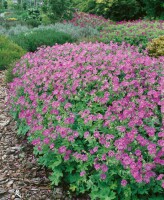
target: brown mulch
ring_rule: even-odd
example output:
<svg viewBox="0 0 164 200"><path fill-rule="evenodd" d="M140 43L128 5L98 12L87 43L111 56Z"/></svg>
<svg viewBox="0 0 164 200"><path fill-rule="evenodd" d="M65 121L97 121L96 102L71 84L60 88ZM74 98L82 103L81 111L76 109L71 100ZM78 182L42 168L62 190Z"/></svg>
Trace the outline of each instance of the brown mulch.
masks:
<svg viewBox="0 0 164 200"><path fill-rule="evenodd" d="M38 166L37 162L32 153L32 147L28 144L27 144L25 140L20 140L16 134L16 125L8 113L6 105L5 106L7 93L6 90L6 85L4 82L5 75L4 71L0 71L0 200L8 200L13 199L18 200L44 200L59 199L63 199L62 190L59 188L53 191L50 186L50 183L47 177L47 174L45 169Z"/></svg>

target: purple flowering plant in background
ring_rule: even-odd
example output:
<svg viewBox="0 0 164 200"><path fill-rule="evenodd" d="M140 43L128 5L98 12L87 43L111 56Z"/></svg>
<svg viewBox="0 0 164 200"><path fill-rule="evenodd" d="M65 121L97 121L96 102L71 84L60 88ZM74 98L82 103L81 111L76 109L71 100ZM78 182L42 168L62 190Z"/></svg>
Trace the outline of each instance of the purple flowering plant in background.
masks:
<svg viewBox="0 0 164 200"><path fill-rule="evenodd" d="M164 21L160 21L138 20L134 20L136 21L123 22L115 23L117 24L108 23L108 26L104 26L101 32L101 36L100 37L96 37L91 40L96 41L103 42L109 44L110 40L111 41L119 43L125 42L132 45L139 46L141 50L142 49L146 49L147 46L150 41L152 41L152 39L157 38L163 35L164 33Z"/></svg>
<svg viewBox="0 0 164 200"><path fill-rule="evenodd" d="M111 21L108 19L103 18L105 17L94 15L95 14L90 14L82 12L75 12L74 15L73 19L72 19L68 22L71 23L76 26L85 27L90 26L94 28L106 27L109 24L113 24L115 23Z"/></svg>
<svg viewBox="0 0 164 200"><path fill-rule="evenodd" d="M52 170L52 174L50 178L53 184L58 185L62 180L70 186L70 190L74 191L78 194L87 192L92 199L105 199L104 195L112 199L121 198L130 199L133 197L144 197L147 193L151 194L153 192L159 194L163 193L164 181L164 173L163 169L164 163L164 121L163 117L164 111L164 86L163 69L164 57L156 58L149 57L146 52L143 54L139 53L137 48L126 44L118 45L111 42L110 45L99 43L88 43L56 45L52 47L40 48L36 53L27 53L16 65L14 72L17 76L9 86L8 97L8 104L11 110L12 115L18 122L18 132L21 134L27 134L29 140L34 146L34 152L39 158L40 163Z"/></svg>

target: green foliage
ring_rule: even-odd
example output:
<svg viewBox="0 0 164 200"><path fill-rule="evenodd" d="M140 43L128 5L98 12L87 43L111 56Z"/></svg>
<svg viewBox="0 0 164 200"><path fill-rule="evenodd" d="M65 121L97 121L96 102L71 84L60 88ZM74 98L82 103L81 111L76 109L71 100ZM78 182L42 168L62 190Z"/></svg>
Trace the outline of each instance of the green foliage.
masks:
<svg viewBox="0 0 164 200"><path fill-rule="evenodd" d="M110 8L106 10L106 17L107 17L113 20L118 21L126 20L130 20L139 19L137 18L142 17L141 13L141 9L140 4L136 1L138 0L114 0L113 3Z"/></svg>
<svg viewBox="0 0 164 200"><path fill-rule="evenodd" d="M39 10L35 8L30 8L32 9L28 9L28 14L26 18L25 19L25 20L29 26L30 24L32 27L36 27L40 25L41 23L41 19L42 21L41 17L40 12Z"/></svg>
<svg viewBox="0 0 164 200"><path fill-rule="evenodd" d="M150 56L156 56L154 57L164 56L164 35L162 36L161 36L158 38L153 39L152 42L149 43L147 47L147 49L149 53Z"/></svg>
<svg viewBox="0 0 164 200"><path fill-rule="evenodd" d="M73 12L71 0L49 0L50 10L51 11L50 16L52 19L56 21L64 19L71 19L72 17Z"/></svg>
<svg viewBox="0 0 164 200"><path fill-rule="evenodd" d="M26 20L27 25L34 27L39 27L37 26L41 25L41 22L42 21L33 19L30 19Z"/></svg>
<svg viewBox="0 0 164 200"><path fill-rule="evenodd" d="M86 1L78 0L73 0L73 5L81 11L84 12L88 12L94 14L96 13L96 1L94 0L84 0Z"/></svg>
<svg viewBox="0 0 164 200"><path fill-rule="evenodd" d="M140 3L136 0L93 0L81 1L79 0L79 1L75 3L75 6L79 8L81 11L101 15L107 18L118 21L123 20L136 19L140 16L141 18L141 7Z"/></svg>
<svg viewBox="0 0 164 200"><path fill-rule="evenodd" d="M23 4L23 9L26 10L27 8L27 3L25 1Z"/></svg>
<svg viewBox="0 0 164 200"><path fill-rule="evenodd" d="M18 59L23 55L25 54L25 51L19 46L13 42L8 39L7 37L0 35L0 70L5 69L9 67L11 63Z"/></svg>
<svg viewBox="0 0 164 200"><path fill-rule="evenodd" d="M141 0L141 1L144 5L144 7L147 17L155 19L157 18L162 19L164 19L164 2L161 0Z"/></svg>
<svg viewBox="0 0 164 200"><path fill-rule="evenodd" d="M8 68L6 71L5 76L5 82L8 83L12 82L15 77L16 77L13 73L13 69L15 65L14 64L13 62Z"/></svg>
<svg viewBox="0 0 164 200"><path fill-rule="evenodd" d="M83 12L89 12L89 13L101 15L107 18L118 21L125 20L131 20L146 17L148 17L152 19L156 19L156 18L160 19L164 19L164 3L160 0L85 0L87 1L79 0L74 0L74 6L79 9Z"/></svg>
<svg viewBox="0 0 164 200"><path fill-rule="evenodd" d="M67 42L72 42L74 41L72 37L69 34L61 32L57 32L56 30L50 29L45 29L47 30L42 29L40 30L36 30L29 32L25 33L21 33L17 35L11 37L13 41L28 51L32 52L36 51L38 47L45 45L47 46L51 46L55 44L55 43L62 44L66 43Z"/></svg>
<svg viewBox="0 0 164 200"><path fill-rule="evenodd" d="M163 35L164 23L162 22L154 21L150 21L138 20L140 21L128 22L117 24L111 24L107 27L101 32L101 37L97 37L92 39L92 41L96 41L97 40L106 43L110 43L110 41L116 42L119 43L125 42L130 44L133 45L137 46L141 45L142 47L140 48L145 49L147 46L148 42L155 38L159 37L159 36Z"/></svg>
<svg viewBox="0 0 164 200"><path fill-rule="evenodd" d="M8 7L8 2L6 1L4 1L4 8L7 9Z"/></svg>
<svg viewBox="0 0 164 200"><path fill-rule="evenodd" d="M48 15L44 13L41 14L42 22L43 25L48 25L52 23L50 17L48 17Z"/></svg>

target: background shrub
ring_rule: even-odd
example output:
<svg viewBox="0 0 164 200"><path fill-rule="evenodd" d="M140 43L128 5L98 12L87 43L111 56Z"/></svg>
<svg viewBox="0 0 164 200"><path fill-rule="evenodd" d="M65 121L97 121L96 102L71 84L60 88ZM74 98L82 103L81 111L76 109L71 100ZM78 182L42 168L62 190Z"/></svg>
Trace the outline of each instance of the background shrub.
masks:
<svg viewBox="0 0 164 200"><path fill-rule="evenodd" d="M34 53L29 53L24 56L14 69L14 74L18 74L18 78L13 81L10 85L9 96L9 105L13 116L18 122L18 133L23 135L27 134L29 140L35 147L34 153L39 156L39 162L45 166L52 170L51 180L53 184L57 185L63 181L68 185L69 189L77 194L88 193L93 200L120 199L142 199L142 200L162 198L164 184L163 159L164 133L162 117L164 110L162 91L164 80L162 76L164 57L158 59L149 57L146 53L144 55L138 52L137 48L133 46L123 44L119 46L111 42L109 46L103 43L87 43L56 45L52 47L43 48Z"/></svg>
<svg viewBox="0 0 164 200"><path fill-rule="evenodd" d="M145 12L146 12L146 16L149 18L154 19L163 19L164 21L164 2L160 0L139 0L143 3Z"/></svg>
<svg viewBox="0 0 164 200"><path fill-rule="evenodd" d="M41 25L41 21L42 21L41 15L39 9L35 8L30 8L32 9L28 9L27 17L25 19L26 23L29 25L33 27L37 27L37 26Z"/></svg>
<svg viewBox="0 0 164 200"><path fill-rule="evenodd" d="M66 23L58 23L52 24L45 26L46 25L41 25L37 27L33 28L31 28L27 26L23 26L19 25L12 27L8 29L2 28L0 26L0 34L6 35L10 37L24 33L29 33L32 31L42 31L51 29L51 30L59 32L63 32L67 34L70 34L74 39L78 39L86 37L98 36L100 34L98 30L97 29L90 26L89 25L85 27L76 26L71 23L70 23L64 22Z"/></svg>
<svg viewBox="0 0 164 200"><path fill-rule="evenodd" d="M25 26L23 26L19 24L19 25L14 26L9 28L5 28L2 26L0 26L0 35L3 35L1 34L9 36L17 35L18 34L27 32L31 30L29 27Z"/></svg>
<svg viewBox="0 0 164 200"><path fill-rule="evenodd" d="M164 19L164 3L160 0L85 0L87 1L79 0L73 0L74 4L74 6L80 10L80 11L105 16L103 17L118 21L125 20L130 20L142 18L144 17L152 19Z"/></svg>
<svg viewBox="0 0 164 200"><path fill-rule="evenodd" d="M137 19L141 17L142 17L140 4L136 1L138 0L114 0L113 3L110 8L106 12L106 17L111 19L112 20L118 21L127 20L132 20Z"/></svg>
<svg viewBox="0 0 164 200"><path fill-rule="evenodd" d="M27 50L28 51L32 52L36 51L38 47L45 45L46 46L51 46L57 43L59 44L63 44L67 42L72 42L74 41L71 35L70 35L66 33L60 32L55 31L57 30L49 29L39 29L41 30L36 30L29 32L25 33L21 33L17 35L11 37L13 41L23 48Z"/></svg>
<svg viewBox="0 0 164 200"><path fill-rule="evenodd" d="M2 26L0 26L0 35L5 35L6 33L6 29Z"/></svg>
<svg viewBox="0 0 164 200"><path fill-rule="evenodd" d="M56 21L60 21L64 19L68 19L67 20L72 18L74 10L72 7L72 3L71 0L49 0L50 9L50 13L49 17Z"/></svg>
<svg viewBox="0 0 164 200"><path fill-rule="evenodd" d="M0 70L8 68L11 63L18 59L23 55L25 54L25 50L24 50L19 46L13 42L11 41L5 36L0 35Z"/></svg>
<svg viewBox="0 0 164 200"><path fill-rule="evenodd" d="M43 13L41 15L42 21L42 25L48 25L52 24L52 22L50 18L49 18L47 14Z"/></svg>
<svg viewBox="0 0 164 200"><path fill-rule="evenodd" d="M149 53L149 55L157 57L162 56L164 56L164 35L162 36L161 36L158 38L153 39L151 43L148 44L147 49Z"/></svg>
<svg viewBox="0 0 164 200"><path fill-rule="evenodd" d="M70 34L73 38L78 39L80 39L82 37L91 37L97 35L99 35L99 31L97 29L93 28L90 26L85 27L75 26L73 24L69 23L55 23L54 25L44 26L38 26L40 27L33 29L36 30L45 30L52 29L52 30L66 33Z"/></svg>
<svg viewBox="0 0 164 200"><path fill-rule="evenodd" d="M79 11L83 12L87 12L92 14L96 14L97 13L96 11L96 7L97 5L95 0L84 0L86 1L78 0L73 0L73 5L76 9L77 7Z"/></svg>

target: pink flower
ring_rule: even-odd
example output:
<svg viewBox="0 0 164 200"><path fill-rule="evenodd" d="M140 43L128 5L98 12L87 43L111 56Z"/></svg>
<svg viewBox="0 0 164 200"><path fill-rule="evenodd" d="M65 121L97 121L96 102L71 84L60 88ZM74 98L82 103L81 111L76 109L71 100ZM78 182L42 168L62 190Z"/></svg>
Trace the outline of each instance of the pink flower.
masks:
<svg viewBox="0 0 164 200"><path fill-rule="evenodd" d="M50 145L50 149L53 149L54 148L54 144L53 143Z"/></svg>
<svg viewBox="0 0 164 200"><path fill-rule="evenodd" d="M101 174L100 177L103 181L104 180L106 179L106 174Z"/></svg>
<svg viewBox="0 0 164 200"><path fill-rule="evenodd" d="M88 160L88 156L84 154L82 155L81 156L81 160L83 161L87 161Z"/></svg>
<svg viewBox="0 0 164 200"><path fill-rule="evenodd" d="M72 104L70 103L66 103L64 107L66 109L70 108L71 106L72 108Z"/></svg>
<svg viewBox="0 0 164 200"><path fill-rule="evenodd" d="M158 140L158 145L162 147L164 147L164 140Z"/></svg>
<svg viewBox="0 0 164 200"><path fill-rule="evenodd" d="M135 152L136 156L140 156L141 155L141 151L140 150L136 150Z"/></svg>
<svg viewBox="0 0 164 200"><path fill-rule="evenodd" d="M121 184L124 188L127 184L127 181L126 180L122 180L121 183Z"/></svg>
<svg viewBox="0 0 164 200"><path fill-rule="evenodd" d="M49 113L56 115L60 114L59 113L59 111L57 110L51 110L51 112Z"/></svg>
<svg viewBox="0 0 164 200"><path fill-rule="evenodd" d="M121 132L125 132L126 130L127 129L123 126L117 126L117 130L119 130Z"/></svg>
<svg viewBox="0 0 164 200"><path fill-rule="evenodd" d="M107 140L109 140L114 139L114 135L110 134L106 134L105 136Z"/></svg>
<svg viewBox="0 0 164 200"><path fill-rule="evenodd" d="M95 153L98 151L98 147L94 147L93 150L94 154Z"/></svg>
<svg viewBox="0 0 164 200"><path fill-rule="evenodd" d="M101 169L103 172L107 172L108 170L108 169L107 165L103 164L101 167Z"/></svg>
<svg viewBox="0 0 164 200"><path fill-rule="evenodd" d="M70 156L69 155L65 155L64 158L65 161L69 160Z"/></svg>
<svg viewBox="0 0 164 200"><path fill-rule="evenodd" d="M164 182L163 180L161 187L162 186L163 189L164 187Z"/></svg>
<svg viewBox="0 0 164 200"><path fill-rule="evenodd" d="M64 121L65 124L73 124L74 122L74 117L68 117L70 118L66 118Z"/></svg>
<svg viewBox="0 0 164 200"><path fill-rule="evenodd" d="M50 140L49 138L44 138L43 142L46 144L49 144Z"/></svg>
<svg viewBox="0 0 164 200"><path fill-rule="evenodd" d="M66 152L66 147L65 146L61 146L58 150L59 153L62 154Z"/></svg>
<svg viewBox="0 0 164 200"><path fill-rule="evenodd" d="M147 148L149 152L149 154L154 155L152 154L156 154L156 144L149 144L147 147Z"/></svg>
<svg viewBox="0 0 164 200"><path fill-rule="evenodd" d="M159 132L158 135L158 137L164 137L164 132Z"/></svg>
<svg viewBox="0 0 164 200"><path fill-rule="evenodd" d="M111 149L108 153L109 158L110 157L113 157L115 155L114 151L111 151Z"/></svg>
<svg viewBox="0 0 164 200"><path fill-rule="evenodd" d="M33 145L37 145L40 144L40 138L33 140L32 143Z"/></svg>
<svg viewBox="0 0 164 200"><path fill-rule="evenodd" d="M41 146L38 146L37 150L38 148L38 151L40 151L42 150Z"/></svg>
<svg viewBox="0 0 164 200"><path fill-rule="evenodd" d="M80 175L81 177L85 175L86 173L87 172L83 171L79 173L81 174Z"/></svg>
<svg viewBox="0 0 164 200"><path fill-rule="evenodd" d="M100 133L97 131L94 132L94 137L97 138L101 137L100 136Z"/></svg>
<svg viewBox="0 0 164 200"><path fill-rule="evenodd" d="M42 134L45 136L47 136L51 133L49 129L45 129L47 130L44 130Z"/></svg>
<svg viewBox="0 0 164 200"><path fill-rule="evenodd" d="M89 132L88 131L84 133L84 138L87 138L89 136Z"/></svg>
<svg viewBox="0 0 164 200"><path fill-rule="evenodd" d="M157 180L161 180L164 176L164 174L160 174L157 178Z"/></svg>
<svg viewBox="0 0 164 200"><path fill-rule="evenodd" d="M97 163L95 163L94 166L96 170L100 169L101 165Z"/></svg>

